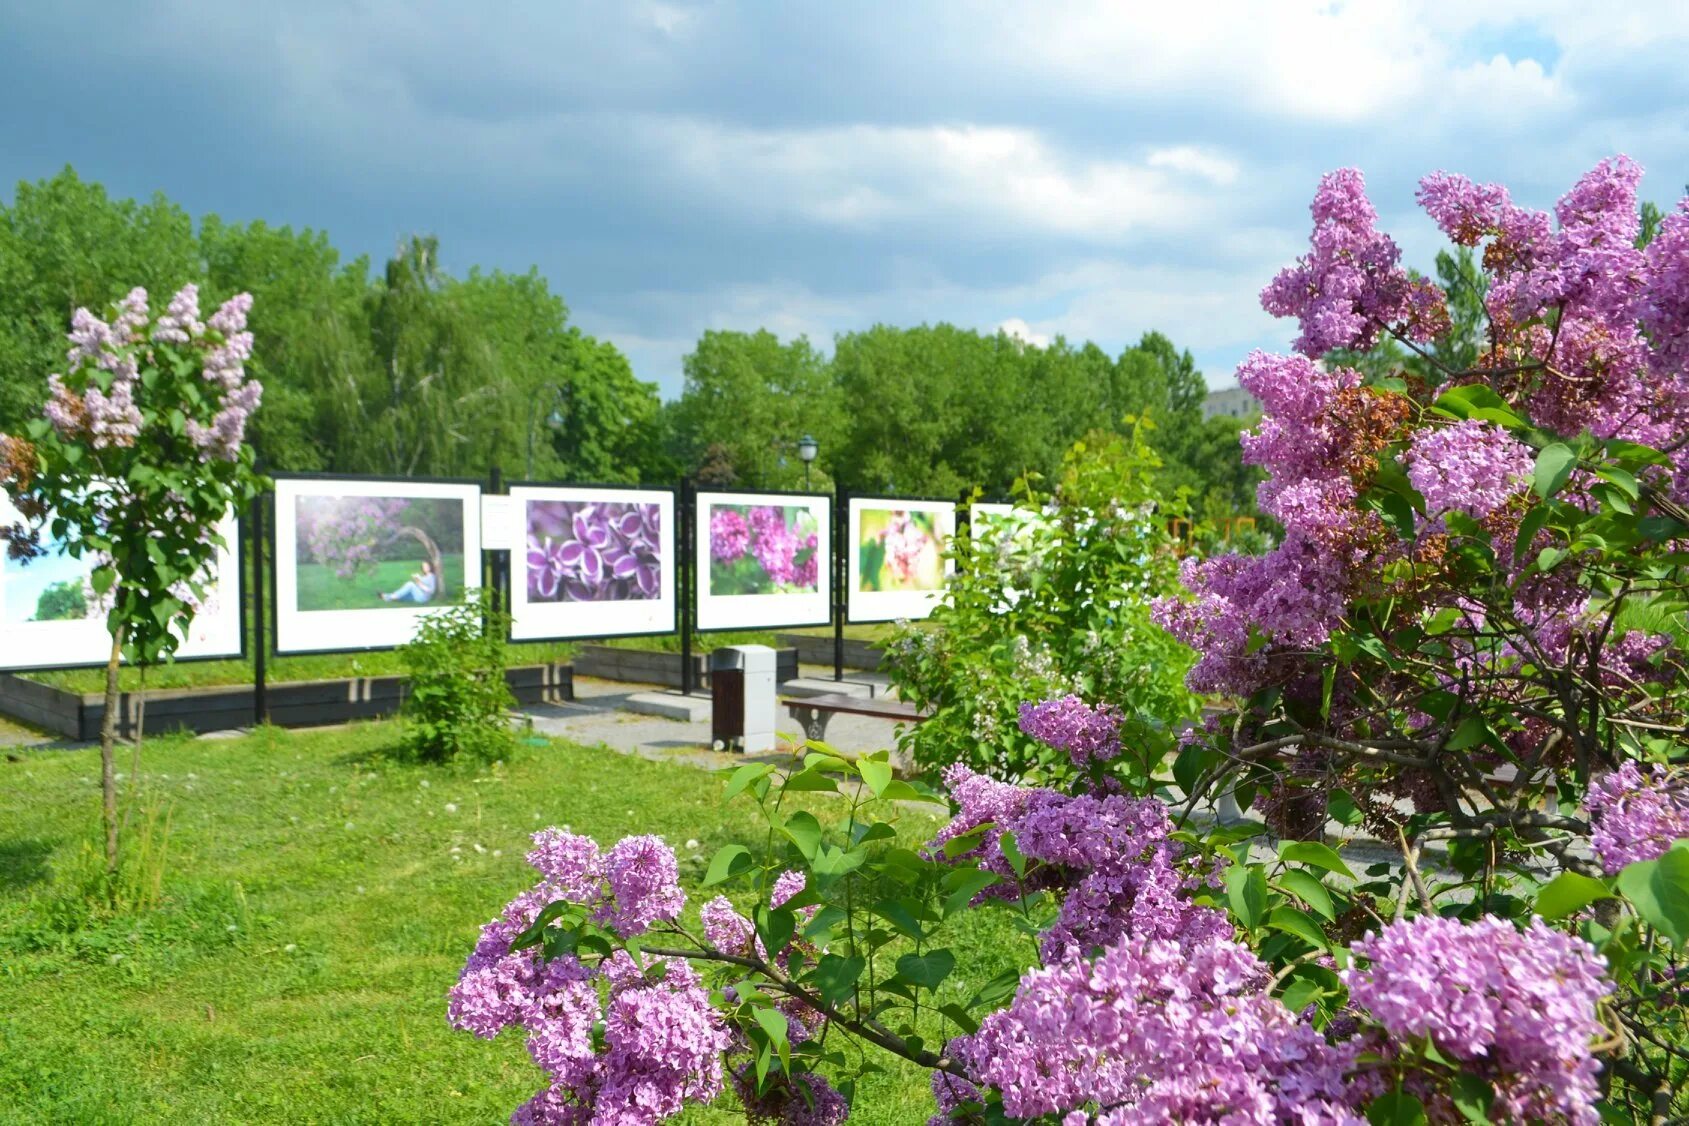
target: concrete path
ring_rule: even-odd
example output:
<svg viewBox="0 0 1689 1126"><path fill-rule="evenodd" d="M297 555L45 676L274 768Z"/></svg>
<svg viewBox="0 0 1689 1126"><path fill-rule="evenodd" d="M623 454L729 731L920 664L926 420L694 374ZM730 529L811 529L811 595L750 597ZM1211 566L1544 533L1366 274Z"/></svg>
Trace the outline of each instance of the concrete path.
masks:
<svg viewBox="0 0 1689 1126"><path fill-rule="evenodd" d="M591 745L603 744L617 750L666 761L679 760L713 768L743 760L745 756L715 752L711 748L711 728L706 707L702 720L690 722L632 713L621 709L630 695L653 690L648 686L576 677L574 702L566 705L542 705L525 708L536 734L560 737ZM827 729L827 743L850 755L882 749L895 750L898 724L866 716L837 715ZM847 679L874 684L876 697L890 695L890 681L877 673L851 672ZM782 707L775 730L795 737L801 734ZM805 666L804 676L831 679L831 670Z"/></svg>

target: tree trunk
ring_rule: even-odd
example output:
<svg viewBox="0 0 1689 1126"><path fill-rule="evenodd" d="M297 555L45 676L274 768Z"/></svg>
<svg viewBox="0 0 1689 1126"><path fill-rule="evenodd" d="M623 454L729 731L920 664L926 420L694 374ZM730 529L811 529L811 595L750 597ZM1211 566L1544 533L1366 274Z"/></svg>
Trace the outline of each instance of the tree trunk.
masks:
<svg viewBox="0 0 1689 1126"><path fill-rule="evenodd" d="M118 831L114 761L114 748L119 701L119 668L122 649L122 628L118 627L113 633L113 643L107 669L105 704L101 735L101 754L103 817L105 836L105 849L108 875L115 877L118 869Z"/></svg>

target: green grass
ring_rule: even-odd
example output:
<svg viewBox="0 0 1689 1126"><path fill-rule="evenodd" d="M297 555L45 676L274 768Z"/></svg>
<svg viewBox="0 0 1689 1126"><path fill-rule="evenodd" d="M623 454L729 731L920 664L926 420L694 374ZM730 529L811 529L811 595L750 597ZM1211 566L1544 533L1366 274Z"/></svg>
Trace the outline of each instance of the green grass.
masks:
<svg viewBox="0 0 1689 1126"><path fill-rule="evenodd" d="M506 768L452 771L406 766L371 756L396 736L393 724L374 724L333 731L290 734L269 728L238 740L157 739L146 744L129 848L164 852L156 909L107 917L89 910L79 889L94 863L99 767L95 751L23 752L21 763L0 760L0 1067L0 1122L500 1122L543 1082L515 1036L488 1043L447 1029L443 1000L483 922L530 879L521 858L534 828L562 823L607 843L629 832L657 832L676 845L695 913L702 873L715 848L732 840L761 841L752 805L720 801L718 784L697 769L556 743L534 748ZM924 1073L886 1056L887 1073L865 1080L852 1121L887 1125L923 1121L931 1107ZM970 910L950 944L973 977L945 985L947 1000L1001 969L1016 941L1004 916ZM742 1122L741 1112L725 1107L691 1112L692 1122ZM935 824L910 814L907 836L922 839ZM828 819L838 807L819 797L812 808Z"/></svg>
<svg viewBox="0 0 1689 1126"><path fill-rule="evenodd" d="M297 598L299 611L313 611L387 608L394 605L416 609L419 605L446 604L458 597L463 589L464 561L462 553L449 553L442 556L445 585L444 597L437 596L435 602L430 604L388 603L379 594L395 592L420 571L420 560L389 560L378 562L350 577L341 577L332 566L318 563L300 564L297 569Z"/></svg>

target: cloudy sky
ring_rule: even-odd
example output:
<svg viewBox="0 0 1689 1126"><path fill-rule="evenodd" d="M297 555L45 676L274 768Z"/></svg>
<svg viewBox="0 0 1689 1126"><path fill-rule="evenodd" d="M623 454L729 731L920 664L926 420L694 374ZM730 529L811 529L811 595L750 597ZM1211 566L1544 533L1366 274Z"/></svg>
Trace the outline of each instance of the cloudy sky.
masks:
<svg viewBox="0 0 1689 1126"><path fill-rule="evenodd" d="M834 333L881 323L949 322L1121 346L1156 328L1195 352L1212 386L1230 385L1233 366L1251 347L1283 347L1293 330L1260 312L1255 294L1307 237L1307 201L1322 170L1356 164L1411 263L1428 266L1440 239L1411 202L1416 178L1439 166L1509 183L1518 199L1546 207L1596 159L1623 150L1649 168L1644 194L1669 207L1689 179L1689 4L1624 3L1607 12L1561 0L1472 3L924 3L448 3L420 0L232 4L224 0L0 0L0 185L48 176L67 163L125 196L162 190L194 212L326 229L344 252L385 256L406 232L437 233L447 267L540 268L588 331L613 339L668 396L679 390L681 358L705 328L768 329L829 344Z"/></svg>

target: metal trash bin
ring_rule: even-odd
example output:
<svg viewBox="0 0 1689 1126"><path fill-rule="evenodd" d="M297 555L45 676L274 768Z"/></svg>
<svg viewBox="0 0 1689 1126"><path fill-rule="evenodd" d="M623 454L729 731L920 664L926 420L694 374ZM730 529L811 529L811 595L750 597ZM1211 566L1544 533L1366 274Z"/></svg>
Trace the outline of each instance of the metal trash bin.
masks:
<svg viewBox="0 0 1689 1126"><path fill-rule="evenodd" d="M711 653L709 666L712 700L712 743L715 749L757 753L775 750L776 743L776 649L761 645L743 645L717 649Z"/></svg>

